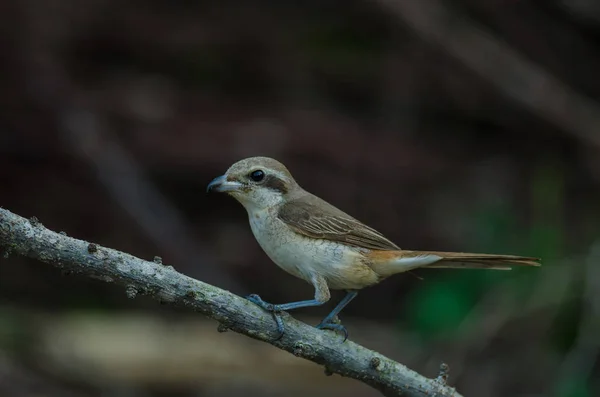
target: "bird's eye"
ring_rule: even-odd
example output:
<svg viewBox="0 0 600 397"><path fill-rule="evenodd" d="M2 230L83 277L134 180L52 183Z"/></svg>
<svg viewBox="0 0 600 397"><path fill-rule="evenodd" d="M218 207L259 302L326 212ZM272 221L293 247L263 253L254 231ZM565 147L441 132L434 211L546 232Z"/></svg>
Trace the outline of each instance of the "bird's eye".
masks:
<svg viewBox="0 0 600 397"><path fill-rule="evenodd" d="M265 174L262 170L255 170L249 174L250 179L251 179L256 182L260 182L264 178Z"/></svg>

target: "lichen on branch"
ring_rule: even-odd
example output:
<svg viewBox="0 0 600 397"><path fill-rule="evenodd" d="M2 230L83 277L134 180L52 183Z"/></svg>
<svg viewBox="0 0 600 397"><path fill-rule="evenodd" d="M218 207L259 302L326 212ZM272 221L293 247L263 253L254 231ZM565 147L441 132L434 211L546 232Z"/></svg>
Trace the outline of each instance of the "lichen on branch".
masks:
<svg viewBox="0 0 600 397"><path fill-rule="evenodd" d="M35 218L26 219L0 207L0 247L5 253L4 258L14 253L35 259L61 269L125 287L127 296L132 297L143 294L171 305L183 306L203 314L219 322L218 331L231 330L265 342L303 358L324 366L326 373L334 373L361 381L380 391L387 396L428 397L462 397L459 393L438 379L426 378L403 365L351 341L341 342L343 338L332 332L319 330L295 319L287 314L284 318L287 330L281 339L275 340L278 333L276 325L271 315L245 299L229 292L179 273L173 267L165 265L157 256L150 262L119 251L74 238L47 229ZM11 266L5 259L2 266Z"/></svg>

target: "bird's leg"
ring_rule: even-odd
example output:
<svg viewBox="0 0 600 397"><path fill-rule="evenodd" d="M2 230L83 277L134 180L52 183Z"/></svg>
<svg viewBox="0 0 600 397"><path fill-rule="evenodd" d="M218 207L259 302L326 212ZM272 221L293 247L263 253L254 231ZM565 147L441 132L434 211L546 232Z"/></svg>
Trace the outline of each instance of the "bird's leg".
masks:
<svg viewBox="0 0 600 397"><path fill-rule="evenodd" d="M260 298L260 296L256 294L251 294L245 298L256 304L265 310L273 313L273 316L277 324L279 335L277 339L279 339L283 336L284 330L284 325L279 312L306 307L320 306L327 302L330 298L330 292L326 282L322 277L316 275L312 277L311 281L315 289L315 295L314 299L310 300L299 301L281 304L274 304L266 302Z"/></svg>
<svg viewBox="0 0 600 397"><path fill-rule="evenodd" d="M345 327L341 324L333 322L333 320L349 302L357 296L358 292L349 290L345 296L338 304L316 327L320 329L329 329L342 332L344 335L344 342L348 337L348 333Z"/></svg>

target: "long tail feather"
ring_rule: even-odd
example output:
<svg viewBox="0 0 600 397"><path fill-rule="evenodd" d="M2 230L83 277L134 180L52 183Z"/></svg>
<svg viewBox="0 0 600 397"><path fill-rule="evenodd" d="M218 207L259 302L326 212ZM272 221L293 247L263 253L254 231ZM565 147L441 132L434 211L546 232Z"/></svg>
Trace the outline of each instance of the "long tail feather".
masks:
<svg viewBox="0 0 600 397"><path fill-rule="evenodd" d="M539 258L510 255L504 255L469 253L448 252L432 251L417 251L399 250L397 251L373 251L367 255L370 265L380 276L385 277L419 268L451 268L474 269L509 270L515 266L541 266Z"/></svg>
<svg viewBox="0 0 600 397"><path fill-rule="evenodd" d="M510 255L480 254L476 253L436 252L424 252L421 254L426 254L440 256L442 259L427 266L429 268L473 268L499 270L509 270L514 266L541 266L539 258Z"/></svg>

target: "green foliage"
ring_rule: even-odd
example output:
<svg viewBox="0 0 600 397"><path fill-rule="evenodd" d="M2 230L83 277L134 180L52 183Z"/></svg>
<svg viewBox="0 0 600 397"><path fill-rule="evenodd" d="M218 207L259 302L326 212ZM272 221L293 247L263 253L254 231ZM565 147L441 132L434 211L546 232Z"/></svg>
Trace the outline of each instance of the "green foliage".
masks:
<svg viewBox="0 0 600 397"><path fill-rule="evenodd" d="M564 255L565 243L563 233L562 213L564 206L564 180L560 165L543 163L536 168L532 178L530 195L532 211L531 224L527 227L520 223L516 204L507 202L492 204L481 204L475 207L469 217L472 221L473 238L467 250L479 252L507 253L543 257L545 266ZM425 339L446 335L456 329L481 298L492 288L500 283L509 283L509 289L518 295L518 299L526 299L538 274L530 269L513 268L511 272L498 272L470 270L440 272L435 276L428 279L425 284L411 291L408 301L413 303L407 311L409 325ZM568 333L570 341L574 336ZM567 323L572 327L573 321Z"/></svg>
<svg viewBox="0 0 600 397"><path fill-rule="evenodd" d="M578 326L579 326L582 313L582 307L580 303L580 299L572 299L562 302L558 310L558 313L551 327L550 340L553 349L557 350L562 353L566 353L571 348L577 337L579 331ZM581 295L582 289L575 286L573 287L578 289L572 292L573 295Z"/></svg>
<svg viewBox="0 0 600 397"><path fill-rule="evenodd" d="M586 379L577 375L573 375L572 377L567 379L560 382L557 388L555 395L557 397L591 397L592 395Z"/></svg>
<svg viewBox="0 0 600 397"><path fill-rule="evenodd" d="M565 193L563 169L559 164L547 164L543 163L536 167L532 182L531 203L531 207L533 214L532 225L529 240L529 246L535 249L539 256L550 262L556 260L564 255L565 243L563 216Z"/></svg>
<svg viewBox="0 0 600 397"><path fill-rule="evenodd" d="M446 335L454 330L467 314L472 302L469 296L468 289L463 288L459 289L455 283L449 282L432 281L425 284L420 288L414 290L411 297L409 297L408 302L415 302L408 309L408 313L410 321L424 339L435 338L442 335Z"/></svg>

